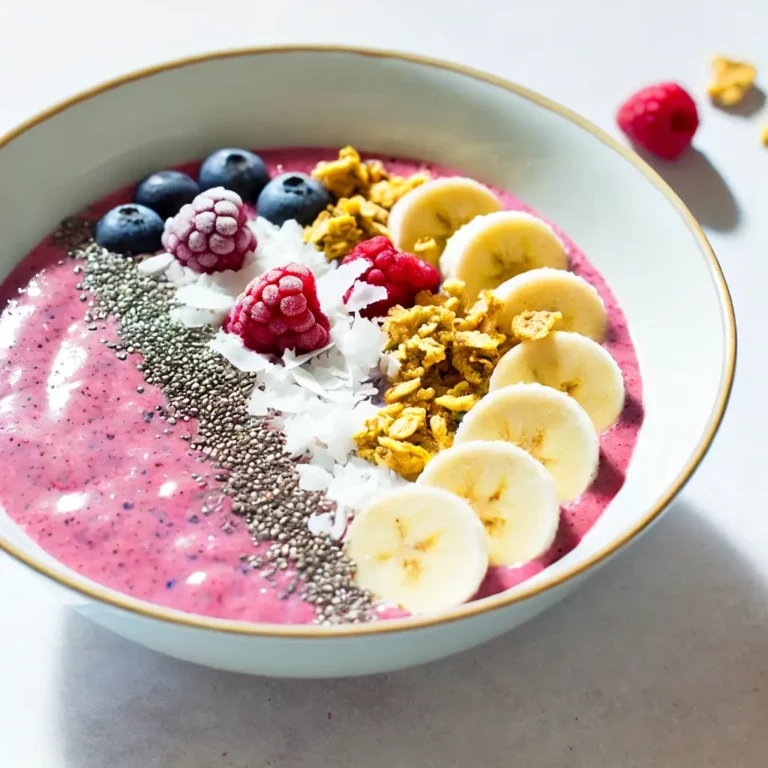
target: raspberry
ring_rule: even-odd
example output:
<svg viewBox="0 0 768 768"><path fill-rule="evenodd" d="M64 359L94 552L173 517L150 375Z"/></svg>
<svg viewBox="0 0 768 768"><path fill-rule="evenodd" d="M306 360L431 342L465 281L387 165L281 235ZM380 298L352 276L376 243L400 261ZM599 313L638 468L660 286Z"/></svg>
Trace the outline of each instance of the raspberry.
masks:
<svg viewBox="0 0 768 768"><path fill-rule="evenodd" d="M327 345L330 339L328 319L320 309L314 276L307 267L296 263L289 263L282 267L273 269L251 282L238 299L224 327L225 331L239 335L247 347L262 353L282 354L288 348L303 353L313 351Z"/></svg>
<svg viewBox="0 0 768 768"><path fill-rule="evenodd" d="M386 236L378 236L357 244L342 262L346 263L359 259L366 259L370 266L359 279L370 284L386 287L388 297L369 305L360 311L361 315L368 318L385 316L391 307L398 305L408 308L413 305L417 293L426 290L434 293L440 285L440 274L434 266L412 255L398 252ZM351 287L343 297L346 302L349 298L353 289Z"/></svg>
<svg viewBox="0 0 768 768"><path fill-rule="evenodd" d="M180 263L199 273L210 273L227 270L236 270L242 267L245 255L256 248L256 238L247 223L247 215L241 197L236 193L218 186L197 195L190 204L183 205L176 216L166 221L162 242L167 251L173 254Z"/></svg>
<svg viewBox="0 0 768 768"><path fill-rule="evenodd" d="M697 109L695 103L689 94L677 83L668 82L645 88L637 92L622 104L617 114L617 122L622 131L634 142L651 153L665 159L675 159L690 145L699 124Z"/></svg>

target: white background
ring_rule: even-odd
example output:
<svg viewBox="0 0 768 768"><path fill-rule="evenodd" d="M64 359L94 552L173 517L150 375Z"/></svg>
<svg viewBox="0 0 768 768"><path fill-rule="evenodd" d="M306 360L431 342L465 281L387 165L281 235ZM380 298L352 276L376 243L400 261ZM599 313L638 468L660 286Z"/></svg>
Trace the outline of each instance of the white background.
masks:
<svg viewBox="0 0 768 768"><path fill-rule="evenodd" d="M622 97L650 80L677 79L698 97L703 118L694 153L662 171L699 218L719 255L735 299L740 336L738 376L724 427L702 467L670 514L647 537L564 604L527 626L474 652L421 669L374 678L333 682L271 681L220 673L169 660L112 636L61 607L54 589L8 559L0 560L0 762L4 768L235 768L451 766L525 766L529 768L764 767L768 762L768 512L765 485L768 452L766 306L768 267L768 149L759 146L759 127L768 123L768 105L755 115L724 114L709 107L703 95L710 55L723 51L761 64L768 89L768 3L764 0L613 0L378 0L270 0L121 0L0 0L0 133L59 99L128 70L202 50L284 42L338 42L409 50L455 60L505 76L563 102L614 133L613 114ZM685 328L670 328L685 344Z"/></svg>

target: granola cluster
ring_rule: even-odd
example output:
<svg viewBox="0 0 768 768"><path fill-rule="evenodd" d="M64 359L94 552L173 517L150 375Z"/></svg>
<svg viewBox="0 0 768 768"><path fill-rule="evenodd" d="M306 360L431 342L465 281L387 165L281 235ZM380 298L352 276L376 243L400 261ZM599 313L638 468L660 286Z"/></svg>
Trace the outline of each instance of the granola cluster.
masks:
<svg viewBox="0 0 768 768"><path fill-rule="evenodd" d="M706 90L714 102L720 106L728 107L733 106L741 102L752 88L756 77L756 68L750 64L730 59L719 55L712 60L712 69L713 79Z"/></svg>
<svg viewBox="0 0 768 768"><path fill-rule="evenodd" d="M553 331L556 325L562 318L562 313L549 311L526 311L514 317L511 325L512 335L518 340L540 340L546 337L549 333Z"/></svg>
<svg viewBox="0 0 768 768"><path fill-rule="evenodd" d="M338 201L319 214L313 223L305 228L304 241L313 244L331 260L347 255L358 242L379 235L389 235L387 225L390 209L403 195L428 180L426 174L415 174L407 178L390 175L379 160L363 161L354 147L348 146L340 150L338 160L320 162L312 172L313 177L320 181Z"/></svg>
<svg viewBox="0 0 768 768"><path fill-rule="evenodd" d="M355 438L358 455L372 462L392 469L408 479L415 479L438 451L449 448L463 415L473 407L488 390L488 382L498 360L507 347L507 336L498 330L498 321L504 305L492 292L484 291L475 303L468 308L462 281L450 280L445 283L441 294L420 293L415 306L408 309L397 307L391 309L383 329L388 337L384 349L392 373L388 377L392 385L384 394L385 405Z"/></svg>

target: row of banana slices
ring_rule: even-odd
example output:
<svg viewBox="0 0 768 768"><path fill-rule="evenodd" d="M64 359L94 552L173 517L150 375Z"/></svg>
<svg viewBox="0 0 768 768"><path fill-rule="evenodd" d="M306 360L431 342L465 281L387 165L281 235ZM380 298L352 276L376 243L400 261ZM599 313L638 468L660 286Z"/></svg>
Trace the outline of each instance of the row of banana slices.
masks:
<svg viewBox="0 0 768 768"><path fill-rule="evenodd" d="M594 480L599 464L599 433L616 422L624 405L624 382L619 366L601 345L608 326L607 310L594 287L568 270L568 257L563 243L546 223L527 213L503 210L494 193L472 179L456 177L434 180L408 193L392 209L388 227L398 248L412 252L417 241L432 237L443 250L439 265L444 276L464 280L470 302L484 289L492 289L506 304L501 329L520 313L531 310L559 311L563 315L557 330L540 340L523 341L503 356L490 379L490 391L463 419L452 447L433 458L416 483L380 497L354 518L346 534L345 549L357 566L357 583L380 599L400 606L413 613L435 612L466 602L477 592L489 565L513 566L533 560L551 548L559 526L560 504L580 496Z"/></svg>

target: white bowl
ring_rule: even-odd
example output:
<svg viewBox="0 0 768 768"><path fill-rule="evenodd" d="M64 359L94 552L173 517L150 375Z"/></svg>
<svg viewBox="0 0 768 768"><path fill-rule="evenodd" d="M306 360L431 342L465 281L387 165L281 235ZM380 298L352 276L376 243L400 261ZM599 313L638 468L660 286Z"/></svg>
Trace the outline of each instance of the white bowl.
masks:
<svg viewBox="0 0 768 768"><path fill-rule="evenodd" d="M723 415L734 374L736 340L732 306L719 265L699 226L670 188L640 159L579 116L519 86L463 67L410 55L341 48L289 47L208 54L138 72L78 95L29 121L0 140L0 176L5 190L0 215L0 278L61 219L108 192L155 169L200 157L216 146L354 145L373 151L439 162L513 192L572 236L605 277L627 315L643 373L645 419L624 487L580 545L557 563L519 587L440 615L334 628L248 624L181 613L135 600L78 576L47 556L0 512L0 549L71 590L72 602L97 623L155 650L212 667L266 675L306 677L356 675L400 668L440 658L488 640L524 622L561 599L655 522L692 474L712 440Z"/></svg>

